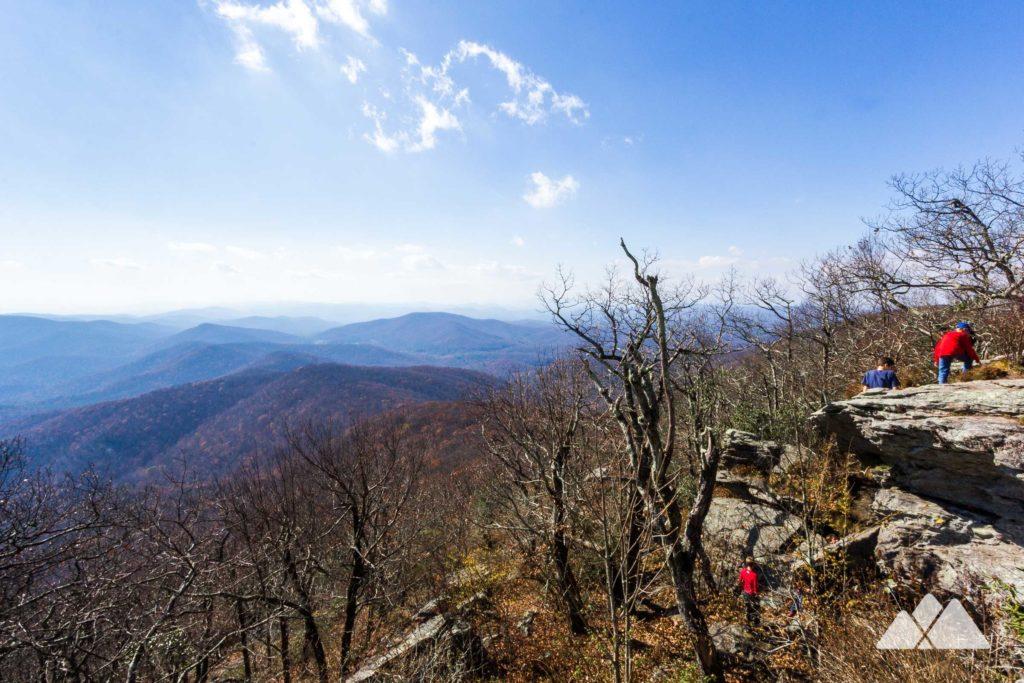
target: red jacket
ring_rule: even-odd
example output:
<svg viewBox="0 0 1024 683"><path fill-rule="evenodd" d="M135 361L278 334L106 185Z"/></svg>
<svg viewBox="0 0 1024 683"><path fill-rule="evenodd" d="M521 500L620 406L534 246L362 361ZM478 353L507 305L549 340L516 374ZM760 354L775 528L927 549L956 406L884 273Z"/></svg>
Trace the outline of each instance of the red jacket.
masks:
<svg viewBox="0 0 1024 683"><path fill-rule="evenodd" d="M739 581L742 586L743 592L750 595L758 595L758 580L756 571L745 566L739 573Z"/></svg>
<svg viewBox="0 0 1024 683"><path fill-rule="evenodd" d="M962 330L953 330L944 334L935 347L933 356L935 361L938 362L939 358L947 356L964 356L968 357L975 362L981 362L975 350L969 333Z"/></svg>

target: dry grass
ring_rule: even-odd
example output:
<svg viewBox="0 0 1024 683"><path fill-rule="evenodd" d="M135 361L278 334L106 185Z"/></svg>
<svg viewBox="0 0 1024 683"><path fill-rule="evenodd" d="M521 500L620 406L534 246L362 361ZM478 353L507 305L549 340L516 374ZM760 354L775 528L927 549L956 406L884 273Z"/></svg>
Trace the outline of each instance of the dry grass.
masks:
<svg viewBox="0 0 1024 683"><path fill-rule="evenodd" d="M846 604L839 613L834 614L821 624L819 642L819 662L815 679L839 683L902 683L908 681L948 681L985 683L999 681L1015 681L1021 672L1014 673L997 665L997 654L991 651L964 652L933 650L923 651L877 650L874 646L899 609L892 599L880 591Z"/></svg>
<svg viewBox="0 0 1024 683"><path fill-rule="evenodd" d="M981 380L1006 379L1017 379L1024 378L1024 367L1007 359L1000 359L980 365L963 374L959 375L954 381L962 381L967 382Z"/></svg>

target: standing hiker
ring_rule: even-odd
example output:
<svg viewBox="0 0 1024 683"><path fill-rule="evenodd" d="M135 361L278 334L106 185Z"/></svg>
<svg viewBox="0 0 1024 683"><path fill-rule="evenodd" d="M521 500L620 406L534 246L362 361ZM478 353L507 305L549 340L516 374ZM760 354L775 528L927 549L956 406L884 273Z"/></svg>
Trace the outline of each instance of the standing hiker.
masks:
<svg viewBox="0 0 1024 683"><path fill-rule="evenodd" d="M943 384L947 383L953 361L958 360L963 362L965 372L971 369L972 365L981 362L973 346L973 331L969 323L961 321L957 323L954 330L949 331L944 334L935 347L933 356L935 363L938 367L938 383Z"/></svg>
<svg viewBox="0 0 1024 683"><path fill-rule="evenodd" d="M758 627L760 623L760 606L758 577L753 557L747 556L744 564L739 573L739 584L742 590L742 596L744 601L746 616L746 621L748 628Z"/></svg>
<svg viewBox="0 0 1024 683"><path fill-rule="evenodd" d="M900 382L895 371L895 362L891 357L883 356L878 359L878 364L876 369L867 371L862 380L862 386L864 391L875 388L894 389L900 388Z"/></svg>

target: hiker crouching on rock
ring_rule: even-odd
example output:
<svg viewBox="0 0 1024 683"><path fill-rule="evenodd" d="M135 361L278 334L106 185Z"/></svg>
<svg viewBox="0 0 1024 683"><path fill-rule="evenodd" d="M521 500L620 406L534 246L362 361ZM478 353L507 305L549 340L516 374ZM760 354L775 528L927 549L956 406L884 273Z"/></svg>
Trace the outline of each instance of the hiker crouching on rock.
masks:
<svg viewBox="0 0 1024 683"><path fill-rule="evenodd" d="M878 388L891 389L898 389L901 385L895 371L895 361L890 357L883 356L878 359L878 364L876 369L867 371L862 380L863 391Z"/></svg>
<svg viewBox="0 0 1024 683"><path fill-rule="evenodd" d="M968 322L958 322L954 330L946 332L939 341L936 346L933 354L935 363L938 367L937 380L939 384L947 383L953 361L958 360L963 362L965 372L971 369L974 363L980 363L980 360L974 348L973 341L973 330Z"/></svg>
<svg viewBox="0 0 1024 683"><path fill-rule="evenodd" d="M746 622L749 629L760 625L760 606L758 576L752 556L747 556L744 564L739 573L739 578L738 582L742 590L742 596L744 601L746 616Z"/></svg>

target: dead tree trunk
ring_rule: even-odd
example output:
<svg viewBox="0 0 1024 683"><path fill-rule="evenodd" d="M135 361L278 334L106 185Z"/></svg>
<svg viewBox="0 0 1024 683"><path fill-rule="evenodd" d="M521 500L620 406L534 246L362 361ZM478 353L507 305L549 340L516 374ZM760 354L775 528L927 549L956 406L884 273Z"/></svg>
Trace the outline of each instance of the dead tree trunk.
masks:
<svg viewBox="0 0 1024 683"><path fill-rule="evenodd" d="M291 664L289 646L289 627L286 615L281 615L279 619L280 649L280 657L282 672L282 679L283 683L291 683Z"/></svg>

